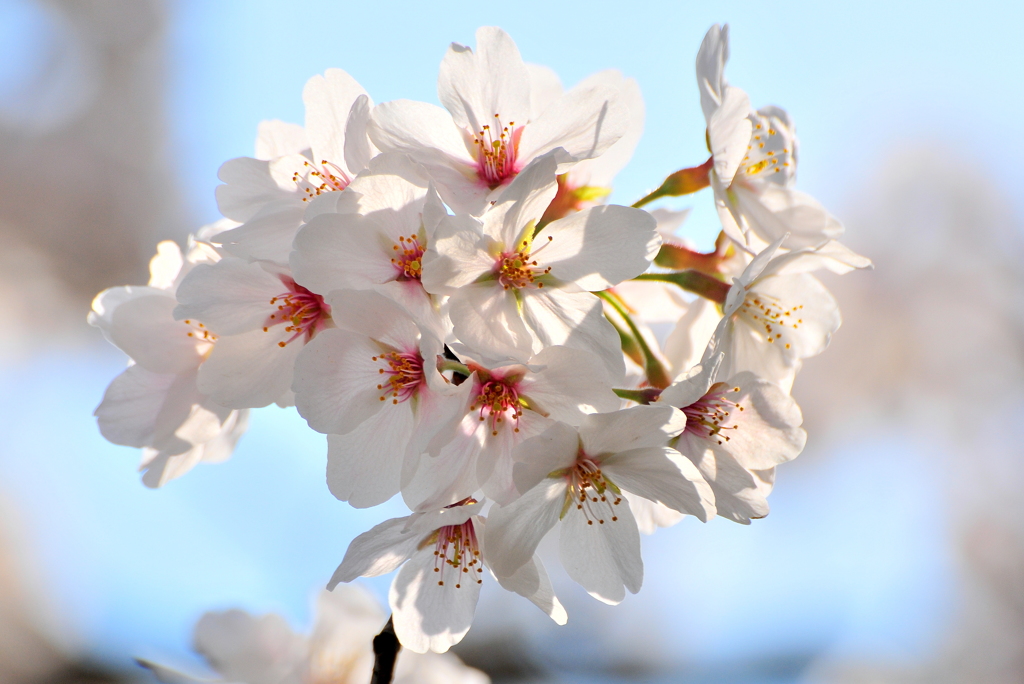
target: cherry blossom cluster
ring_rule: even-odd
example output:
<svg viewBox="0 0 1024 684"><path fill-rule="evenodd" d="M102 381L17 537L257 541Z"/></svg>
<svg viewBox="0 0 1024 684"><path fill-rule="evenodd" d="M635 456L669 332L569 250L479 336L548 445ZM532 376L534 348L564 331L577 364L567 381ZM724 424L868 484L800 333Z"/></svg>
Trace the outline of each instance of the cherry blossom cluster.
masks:
<svg viewBox="0 0 1024 684"><path fill-rule="evenodd" d="M613 71L599 72L566 91L550 69L524 63L512 39L498 28L480 28L475 49L453 43L442 61L438 83L440 106L403 100L375 105L354 78L335 68L307 82L305 126L266 121L259 129L255 157L225 162L216 196L225 220L196 233L183 253L172 243L161 243L148 286L113 288L97 296L90 319L132 362L111 384L96 414L109 441L143 449L143 481L155 488L203 463L226 459L246 426L249 408L293 405L311 428L327 436L327 484L337 498L361 509L401 496L412 514L380 524L354 539L328 586L398 570L389 596L396 634L413 652L444 652L467 634L484 580L522 595L560 624L568 619L536 550L556 527L561 561L568 575L598 600L615 604L643 583L640 535L690 516L706 521L717 515L743 524L766 515L776 467L800 454L806 438L790 389L804 359L822 352L841 322L835 300L813 273L867 268L870 263L838 242L843 226L812 198L794 188L798 145L791 118L779 107L753 109L745 92L727 83L728 32L716 24L700 46L696 68L709 159L669 175L658 188L629 208L606 203L615 174L628 162L643 130L644 105L636 82ZM661 197L685 195L710 186L723 229L713 252L700 252L675 234L685 213L641 208Z"/></svg>

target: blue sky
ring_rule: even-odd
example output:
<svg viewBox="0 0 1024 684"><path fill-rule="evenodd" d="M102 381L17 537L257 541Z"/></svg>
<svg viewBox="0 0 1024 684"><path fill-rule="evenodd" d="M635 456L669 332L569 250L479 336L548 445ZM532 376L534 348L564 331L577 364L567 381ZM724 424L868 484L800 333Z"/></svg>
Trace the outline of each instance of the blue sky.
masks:
<svg viewBox="0 0 1024 684"><path fill-rule="evenodd" d="M450 40L471 44L476 26L496 23L512 33L526 59L553 67L567 86L596 70L616 67L639 81L648 106L646 135L616 188L615 200L630 203L674 170L707 158L692 62L708 25L728 20L733 34L728 79L748 91L755 105L779 104L793 113L801 139L801 186L841 214L892 152L919 143L947 149L951 175L964 162L983 167L1011 197L1023 144L1016 116L1024 107L1024 44L1017 35L1024 11L1019 4L976 3L968 10L914 2L811 3L555 2L475 3L212 2L188 0L173 8L168 58L170 157L197 225L217 218L213 195L218 165L228 158L250 154L257 124L268 117L301 122L304 80L330 67L343 67L361 81L377 102L400 98L436 101L437 66ZM260 410L234 459L223 465L205 466L156 493L143 489L134 470L137 454L100 439L90 414L110 379L124 367L121 355L106 349L37 357L23 367L0 366L0 410L12 427L0 432L0 483L20 507L51 597L91 647L118 661L132 655L187 658L190 625L202 610L233 605L283 612L299 624L307 621L310 596L329 577L353 534L402 511L398 504L359 513L332 499L323 482L324 444L289 411ZM924 446L870 434L823 459L811 449L799 463L781 470L771 517L748 528L721 521L703 527L690 521L648 540L646 589L614 613L597 607L595 615L648 616L680 637L674 648L691 658L724 659L802 648L893 659L921 657L931 651L956 599L936 483L920 476ZM0 69L0 97L32 63L23 35L11 30L19 2L0 3L7 69ZM687 230L705 243L719 230L707 197L700 195L679 204L699 203ZM536 629L547 635L543 615L535 614Z"/></svg>

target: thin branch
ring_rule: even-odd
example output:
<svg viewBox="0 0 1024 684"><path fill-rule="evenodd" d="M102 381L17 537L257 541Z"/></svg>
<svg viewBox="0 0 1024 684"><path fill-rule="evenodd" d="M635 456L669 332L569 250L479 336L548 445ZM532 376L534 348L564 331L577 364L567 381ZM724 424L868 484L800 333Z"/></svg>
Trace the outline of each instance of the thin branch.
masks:
<svg viewBox="0 0 1024 684"><path fill-rule="evenodd" d="M393 617L389 617L388 621L382 630L372 641L375 660L370 684L391 684L394 675L395 665L401 646L394 630Z"/></svg>

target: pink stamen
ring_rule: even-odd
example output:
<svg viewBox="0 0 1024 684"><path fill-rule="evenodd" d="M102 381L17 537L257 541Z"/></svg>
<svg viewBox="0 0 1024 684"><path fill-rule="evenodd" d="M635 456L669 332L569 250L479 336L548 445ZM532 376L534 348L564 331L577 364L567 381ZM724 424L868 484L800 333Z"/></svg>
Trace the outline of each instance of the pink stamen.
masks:
<svg viewBox="0 0 1024 684"><path fill-rule="evenodd" d="M721 433L725 430L732 430L739 429L737 425L726 426L722 425L729 417L733 409L745 410L740 404L727 399L725 395L731 393L737 393L741 391L739 387L728 387L726 383L719 383L712 385L702 397L692 404L681 409L687 418L685 432L704 439L715 439L718 444L731 440L729 436Z"/></svg>
<svg viewBox="0 0 1024 684"><path fill-rule="evenodd" d="M566 494L566 509L573 504L586 516L588 525L593 525L595 521L599 524L604 524L608 521L617 522L618 518L615 509L622 501L618 487L604 476L599 466L592 460L581 453L575 465L568 469L566 476L569 484Z"/></svg>
<svg viewBox="0 0 1024 684"><path fill-rule="evenodd" d="M483 569L479 546L472 517L460 525L443 526L436 531L434 572L439 574L438 586L444 586L446 575L454 574L455 589L461 589L463 582L475 582L481 585ZM445 508L450 508L475 503L474 499L469 498Z"/></svg>
<svg viewBox="0 0 1024 684"><path fill-rule="evenodd" d="M384 382L377 385L377 389L384 391L379 401L386 401L389 392L394 405L407 400L415 395L421 385L425 382L423 370L423 360L418 352L391 352L372 357L373 361L387 362L388 367L379 368L379 374L388 376Z"/></svg>
<svg viewBox="0 0 1024 684"><path fill-rule="evenodd" d="M276 306L276 311L267 318L263 330L268 333L271 327L281 324L286 324L285 331L293 334L287 340L277 343L281 348L301 337L307 342L318 332L325 327L330 317L330 309L321 296L310 291L287 276L280 276L281 281L289 290L271 299L270 304Z"/></svg>
<svg viewBox="0 0 1024 684"><path fill-rule="evenodd" d="M504 127L500 120L500 114L494 114L495 121L494 125L483 125L481 130L473 135L473 143L478 146L477 161L477 176L493 190L517 174L519 170L516 166L517 148L524 127L516 129L513 120Z"/></svg>
<svg viewBox="0 0 1024 684"><path fill-rule="evenodd" d="M399 236L399 243L394 245L393 250L398 253L390 260L398 272L398 280L420 280L422 273L422 259L425 249L419 242L418 237L414 235L409 237Z"/></svg>
<svg viewBox="0 0 1024 684"><path fill-rule="evenodd" d="M351 183L351 179L339 166L326 160L321 160L319 168L307 161L304 166L312 169L305 178L298 172L294 173L292 179L306 195L302 201L308 201L326 192L343 190Z"/></svg>
<svg viewBox="0 0 1024 684"><path fill-rule="evenodd" d="M492 437L498 435L500 425L507 418L514 427L514 432L519 432L519 421L524 412L517 387L518 383L507 379L489 378L483 382L471 410L479 410L479 421L484 422L490 420Z"/></svg>

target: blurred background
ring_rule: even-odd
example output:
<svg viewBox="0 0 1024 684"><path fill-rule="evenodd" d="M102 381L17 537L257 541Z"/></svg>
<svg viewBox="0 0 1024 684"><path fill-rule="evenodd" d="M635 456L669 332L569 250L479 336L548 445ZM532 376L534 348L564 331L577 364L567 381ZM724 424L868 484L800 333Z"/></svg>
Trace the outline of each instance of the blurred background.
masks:
<svg viewBox="0 0 1024 684"><path fill-rule="evenodd" d="M140 485L136 451L103 441L90 414L126 359L84 323L90 299L103 287L143 282L157 241L175 239L218 218L213 192L220 163L251 152L259 120L303 121L301 90L307 78L335 66L351 72L379 103L400 97L435 102L437 67L450 40L473 45L476 26L496 23L511 33L526 60L552 66L569 86L594 71L616 67L639 81L647 103L646 132L612 199L628 205L675 170L707 158L693 64L703 33L714 22L731 23L730 81L748 91L755 106L778 104L790 110L801 138L800 184L846 222L848 245L875 260L876 270L829 279L845 319L826 354L808 362L794 389L810 436L803 456L780 469L770 516L746 528L723 520L685 522L646 539L644 590L613 609L597 603L555 571L555 582L571 616L561 629L525 602L486 585L474 627L457 652L498 681L752 683L1024 682L1024 284L1020 112L1024 110L1024 5L1006 2L712 3L668 2L373 3L198 0L0 0L0 290L8 312L0 329L0 683L149 681L132 657L201 669L191 649L191 628L202 611L232 607L283 613L297 630L310 625L313 596L331 575L352 536L405 510L397 503L359 512L333 499L323 482L326 444L291 411L260 409L230 462L203 467L155 492ZM682 233L708 248L719 228L707 191L668 206L695 207ZM368 584L382 599L391 578Z"/></svg>

